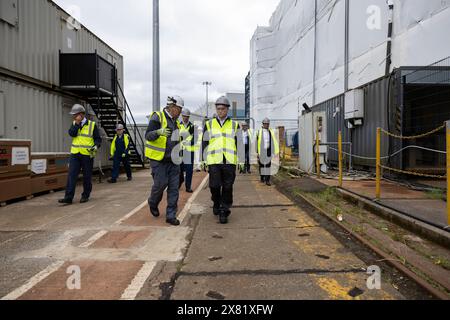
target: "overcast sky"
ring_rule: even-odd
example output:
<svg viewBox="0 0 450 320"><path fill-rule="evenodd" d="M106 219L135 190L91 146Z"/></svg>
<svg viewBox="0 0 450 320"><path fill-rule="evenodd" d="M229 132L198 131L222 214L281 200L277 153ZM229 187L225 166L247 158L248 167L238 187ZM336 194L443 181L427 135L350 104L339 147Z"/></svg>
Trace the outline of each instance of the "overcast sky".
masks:
<svg viewBox="0 0 450 320"><path fill-rule="evenodd" d="M186 105L192 110L196 110L205 100L206 93L202 81L212 81L211 100L226 92L244 92L244 80L249 70L249 52L250 40L257 26L268 25L269 19L280 0L160 0L161 40L161 99L163 104L168 95L181 95L186 101ZM152 110L152 0L55 0L61 7L73 13L71 6L78 6L80 10L80 21L88 28L124 56L125 70L125 89L128 100L138 121L142 123Z"/></svg>

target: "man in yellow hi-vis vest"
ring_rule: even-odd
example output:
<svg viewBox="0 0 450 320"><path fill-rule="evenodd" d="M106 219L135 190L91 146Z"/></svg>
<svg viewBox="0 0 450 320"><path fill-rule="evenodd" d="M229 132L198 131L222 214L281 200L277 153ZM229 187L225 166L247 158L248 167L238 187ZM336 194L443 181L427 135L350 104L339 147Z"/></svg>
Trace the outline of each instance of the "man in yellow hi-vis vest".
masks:
<svg viewBox="0 0 450 320"><path fill-rule="evenodd" d="M160 217L159 205L162 200L166 187L167 189L167 203L166 222L174 226L180 225L180 221L176 217L178 209L180 174L180 167L181 161L180 154L181 150L179 128L180 130L180 124L178 120L184 106L184 101L181 97L176 96L169 97L167 107L161 112L154 112L150 120L146 135L146 156L151 162L153 181L153 185L151 195L148 201L151 214L155 217Z"/></svg>
<svg viewBox="0 0 450 320"><path fill-rule="evenodd" d="M270 120L267 118L263 120L263 128L258 132L257 139L257 152L259 164L260 166L261 182L266 184L267 186L271 186L271 174L272 161L274 157L278 157L280 152L279 147L279 143L276 136L274 132L270 127Z"/></svg>
<svg viewBox="0 0 450 320"><path fill-rule="evenodd" d="M216 103L217 117L206 122L203 139L203 154L204 166L209 167L210 179L210 186L212 197L214 204L213 211L216 216L219 216L220 224L227 224L233 203L233 189L236 177L236 173L237 165L243 163L243 141L239 124L227 116L231 105L229 101L226 97L220 97Z"/></svg>
<svg viewBox="0 0 450 320"><path fill-rule="evenodd" d="M59 200L60 204L68 205L72 204L74 196L78 177L81 170L83 171L83 181L84 191L80 202L85 203L89 201L92 190L92 183L93 161L97 151L100 147L102 142L96 122L86 119L86 109L82 106L78 104L75 104L70 113L73 118L73 124L69 131L69 135L73 138L72 142L71 153L69 168L68 182L64 199Z"/></svg>
<svg viewBox="0 0 450 320"><path fill-rule="evenodd" d="M118 124L116 128L117 133L112 142L111 147L111 152L110 152L113 162L113 166L112 175L110 180L107 181L110 183L116 183L120 173L120 166L122 162L124 165L128 180L128 181L132 181L132 172L130 162L130 149L129 151L130 143L130 139L129 135L125 133L125 129L122 124Z"/></svg>

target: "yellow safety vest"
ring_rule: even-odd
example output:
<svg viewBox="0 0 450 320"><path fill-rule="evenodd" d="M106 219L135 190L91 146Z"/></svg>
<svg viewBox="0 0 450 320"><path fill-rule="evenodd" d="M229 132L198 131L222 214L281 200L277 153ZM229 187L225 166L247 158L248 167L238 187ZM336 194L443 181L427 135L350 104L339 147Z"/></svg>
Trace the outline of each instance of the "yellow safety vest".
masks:
<svg viewBox="0 0 450 320"><path fill-rule="evenodd" d="M80 154L88 156L92 156L93 155L89 150L95 146L93 135L96 124L95 122L89 120L78 132L78 136L72 139L71 154Z"/></svg>
<svg viewBox="0 0 450 320"><path fill-rule="evenodd" d="M198 149L198 145L194 144L193 145L194 136L189 133L191 126L189 126L186 128L184 124L180 124L180 133L182 140L182 149L187 151L190 152L194 152Z"/></svg>
<svg viewBox="0 0 450 320"><path fill-rule="evenodd" d="M161 136L157 140L153 141L146 141L146 145L145 152L146 158L156 161L162 161L165 155L167 144L167 137ZM168 124L165 112L156 112L152 115L157 114L159 118L161 125L161 129L167 129ZM180 129L180 125L177 119L176 124L179 130Z"/></svg>
<svg viewBox="0 0 450 320"><path fill-rule="evenodd" d="M236 137L238 130L238 123L232 120L227 120L221 128L220 124L216 118L206 123L207 130L209 133L209 143L207 151L207 165L216 165L224 163L224 156L228 164L237 165L238 159L237 154Z"/></svg>
<svg viewBox="0 0 450 320"><path fill-rule="evenodd" d="M114 156L116 151L116 141L118 137L118 135L116 135L113 140L111 146L111 156ZM128 149L129 145L130 138L128 134L124 134L125 149Z"/></svg>
<svg viewBox="0 0 450 320"><path fill-rule="evenodd" d="M275 151L274 153L275 155L279 155L280 151L278 142L272 129L269 129L270 134L271 134L273 146ZM263 129L260 129L259 133L258 134L258 142L257 140L258 146L257 144L258 150L258 155L261 155L262 140L263 134Z"/></svg>

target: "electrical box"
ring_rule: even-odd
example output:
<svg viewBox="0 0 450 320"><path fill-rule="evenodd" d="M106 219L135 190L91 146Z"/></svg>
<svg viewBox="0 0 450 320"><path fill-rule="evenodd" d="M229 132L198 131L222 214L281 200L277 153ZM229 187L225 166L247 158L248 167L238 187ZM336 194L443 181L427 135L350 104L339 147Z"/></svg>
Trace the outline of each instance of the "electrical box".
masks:
<svg viewBox="0 0 450 320"><path fill-rule="evenodd" d="M363 89L355 89L345 93L345 120L355 120L357 121L352 121L354 126L362 125L364 121L359 121L364 118L364 103L365 97Z"/></svg>

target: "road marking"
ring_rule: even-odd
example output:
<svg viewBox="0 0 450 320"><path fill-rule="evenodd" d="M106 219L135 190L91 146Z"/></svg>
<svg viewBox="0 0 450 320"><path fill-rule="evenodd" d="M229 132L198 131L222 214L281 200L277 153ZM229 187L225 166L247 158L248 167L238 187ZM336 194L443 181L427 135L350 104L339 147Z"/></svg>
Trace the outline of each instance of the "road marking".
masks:
<svg viewBox="0 0 450 320"><path fill-rule="evenodd" d="M50 275L55 272L63 266L65 262L63 261L58 261L49 266L45 269L33 277L25 284L19 288L10 293L4 297L0 299L1 300L16 300L19 298L39 283L45 279Z"/></svg>
<svg viewBox="0 0 450 320"><path fill-rule="evenodd" d="M209 180L209 175L207 175L204 179L200 185L191 197L190 197L181 213L180 212L179 219L181 223L182 223L186 217L193 203L196 199L200 193L205 187Z"/></svg>
<svg viewBox="0 0 450 320"><path fill-rule="evenodd" d="M89 239L78 247L81 248L87 248L89 247L98 240L108 233L108 231L104 230L102 230L94 235Z"/></svg>
<svg viewBox="0 0 450 320"><path fill-rule="evenodd" d="M114 225L120 225L124 222L130 218L145 207L146 206L148 205L148 201L145 201L139 206L133 210L128 214L119 220L114 223Z"/></svg>
<svg viewBox="0 0 450 320"><path fill-rule="evenodd" d="M136 296L138 295L144 284L151 274L153 270L156 265L156 262L146 262L137 274L131 283L128 287L123 293L120 299L121 300L135 300Z"/></svg>

